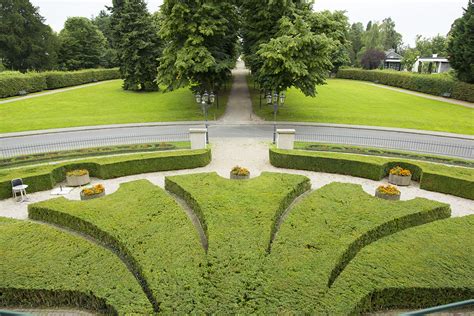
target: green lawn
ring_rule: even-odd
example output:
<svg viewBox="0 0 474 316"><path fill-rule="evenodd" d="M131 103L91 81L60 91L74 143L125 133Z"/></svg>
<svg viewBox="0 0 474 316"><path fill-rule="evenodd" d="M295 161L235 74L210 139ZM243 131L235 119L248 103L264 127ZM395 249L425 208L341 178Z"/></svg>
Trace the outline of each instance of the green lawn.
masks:
<svg viewBox="0 0 474 316"><path fill-rule="evenodd" d="M330 79L328 84L317 88L318 94L315 98L307 97L295 89L288 90L286 105L279 110L277 119L281 121L294 121L343 124L392 127L438 131L474 135L474 109L439 101L432 100L372 86L359 81L335 79ZM260 116L269 121L273 120L273 108L265 105L260 109L258 92L252 91L254 111ZM249 87L253 89L253 84L249 83Z"/></svg>
<svg viewBox="0 0 474 316"><path fill-rule="evenodd" d="M186 88L167 93L158 92L152 93L125 92L121 87L122 81L117 80L98 85L56 94L18 101L4 104L0 104L0 133L57 128L115 124L198 120L205 120L200 108L195 102L193 94ZM221 97L219 109L211 108L209 112L209 119L217 118L224 113L227 95Z"/></svg>

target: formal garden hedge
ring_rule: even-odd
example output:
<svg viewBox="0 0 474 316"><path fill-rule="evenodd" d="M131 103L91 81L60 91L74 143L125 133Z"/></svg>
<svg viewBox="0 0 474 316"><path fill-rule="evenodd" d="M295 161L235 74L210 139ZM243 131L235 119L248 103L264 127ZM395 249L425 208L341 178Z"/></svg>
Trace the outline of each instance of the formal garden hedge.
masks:
<svg viewBox="0 0 474 316"><path fill-rule="evenodd" d="M173 198L160 188L145 180L123 184L115 194L84 203L79 201L74 202L61 198L30 205L29 210L29 218L64 227L91 237L114 249L128 264L156 310L166 314L186 314L201 313L202 305L200 301L203 296L201 273L199 267L205 263L205 252L202 248L197 234L191 222Z"/></svg>
<svg viewBox="0 0 474 316"><path fill-rule="evenodd" d="M166 177L166 188L184 199L194 210L199 209L198 215L206 225L209 245L207 259L207 265L204 273L208 282L207 314L246 314L261 313L255 301L262 296L261 290L264 284L263 273L266 255L276 226L282 214L295 199L310 188L309 179L303 176L283 174L263 173L260 177L249 180L231 180L222 178L215 173Z"/></svg>
<svg viewBox="0 0 474 316"><path fill-rule="evenodd" d="M152 307L140 286L123 262L109 251L84 239L44 225L8 219L0 218L0 251L2 259L0 261L0 307L21 307L26 308L43 307L66 307L84 309L106 314L149 314L153 312Z"/></svg>
<svg viewBox="0 0 474 316"><path fill-rule="evenodd" d="M340 274L361 249L377 240L407 228L450 217L451 212L448 205L420 198L408 201L398 202L388 201L373 197L362 190L362 186L351 184L332 183L312 193L296 204L282 226L274 242L267 266L266 285L265 292L274 293L274 303L267 307L267 313L272 314L279 311L285 313L312 313L320 308L320 300Z"/></svg>
<svg viewBox="0 0 474 316"><path fill-rule="evenodd" d="M415 309L440 305L474 298L474 242L472 238L472 232L474 228L474 215L465 217L449 219L406 230L375 242L364 249L358 254L336 281L324 299L323 304L328 307L327 313L334 315L359 315L367 312L391 309Z"/></svg>
<svg viewBox="0 0 474 316"><path fill-rule="evenodd" d="M469 199L474 200L474 168L469 168L455 167L402 159L395 159L348 154L317 152L298 150L288 150L270 149L270 161L272 165L281 168L295 169L347 175L379 181L388 175L390 169L396 166L400 166L413 172L413 181L420 181L420 188L425 190L449 194Z"/></svg>
<svg viewBox="0 0 474 316"><path fill-rule="evenodd" d="M93 69L74 71L55 71L35 73L35 72L23 74L21 73L9 72L6 74L0 74L0 98L10 97L19 95L21 91L29 93L80 85L95 82L116 79L120 79L120 73L119 69L114 68L112 69Z"/></svg>
<svg viewBox="0 0 474 316"><path fill-rule="evenodd" d="M455 80L446 76L423 74L385 70L372 70L354 69L340 69L337 74L337 78L367 81L401 88L405 89L434 95L439 96L443 96L447 94L452 98L471 102L474 102L474 85Z"/></svg>
<svg viewBox="0 0 474 316"><path fill-rule="evenodd" d="M12 197L11 188L11 180L15 178L22 178L24 183L28 185L28 193L50 190L57 184L65 180L65 175L67 171L79 169L87 169L92 177L96 177L102 179L112 179L132 175L163 171L198 168L208 165L211 160L211 150L185 150L183 151L174 151L149 154L141 154L111 157L107 158L99 158L62 163L55 165L47 165L35 167L27 167L15 169L0 169L0 199L6 199Z"/></svg>

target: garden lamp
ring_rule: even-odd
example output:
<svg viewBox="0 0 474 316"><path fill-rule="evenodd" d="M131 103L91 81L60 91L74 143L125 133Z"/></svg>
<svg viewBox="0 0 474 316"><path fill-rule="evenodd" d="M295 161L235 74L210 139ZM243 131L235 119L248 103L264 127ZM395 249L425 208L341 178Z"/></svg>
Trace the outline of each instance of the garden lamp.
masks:
<svg viewBox="0 0 474 316"><path fill-rule="evenodd" d="M285 101L286 98L285 93L281 93L280 96L280 104L283 105L284 105Z"/></svg>
<svg viewBox="0 0 474 316"><path fill-rule="evenodd" d="M196 102L199 104L203 103L202 102L202 98L200 93L197 93L195 96Z"/></svg>
<svg viewBox="0 0 474 316"><path fill-rule="evenodd" d="M206 90L202 97L202 103L204 103L208 104L209 102L209 94Z"/></svg>
<svg viewBox="0 0 474 316"><path fill-rule="evenodd" d="M215 96L214 92L211 92L210 97L209 95L210 100L209 98L211 104L214 104L215 100Z"/></svg>
<svg viewBox="0 0 474 316"><path fill-rule="evenodd" d="M270 105L274 102L272 102L272 97L271 93L268 93L266 99L267 97L267 104Z"/></svg>

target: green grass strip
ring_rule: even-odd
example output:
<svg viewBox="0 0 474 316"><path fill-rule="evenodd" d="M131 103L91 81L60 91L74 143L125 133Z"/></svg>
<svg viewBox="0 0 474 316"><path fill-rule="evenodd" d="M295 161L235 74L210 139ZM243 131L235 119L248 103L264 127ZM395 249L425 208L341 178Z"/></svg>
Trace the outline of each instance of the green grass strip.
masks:
<svg viewBox="0 0 474 316"><path fill-rule="evenodd" d="M296 197L308 190L310 186L309 179L303 176L269 173L264 173L259 177L249 180L231 180L222 178L215 173L194 175L166 177L166 188L184 199L195 210L207 232L209 244L207 262L206 278L208 282L208 313L225 314L239 313L246 314L258 312L255 302L260 296L264 280L262 279L265 262L272 234L281 215Z"/></svg>
<svg viewBox="0 0 474 316"><path fill-rule="evenodd" d="M465 217L449 219L406 230L376 242L362 250L341 275L335 283L324 299L327 313L333 315L358 315L366 312L390 309L416 309L436 306L472 298L474 294L474 242L472 235L474 228L474 215Z"/></svg>
<svg viewBox="0 0 474 316"><path fill-rule="evenodd" d="M11 188L11 180L15 178L23 178L24 183L28 184L28 193L50 190L57 184L65 180L67 171L79 169L87 169L92 177L96 177L102 179L110 179L139 174L173 170L190 169L206 166L211 162L211 150L189 150L164 152L149 154L143 153L141 154L118 156L102 158L93 158L70 162L66 162L53 165L45 165L33 167L27 167L15 169L0 169L0 200L12 197Z"/></svg>
<svg viewBox="0 0 474 316"><path fill-rule="evenodd" d="M30 205L29 210L30 218L58 225L86 234L113 248L129 263L149 298L154 304L155 310L164 313L175 313L180 314L199 313L201 307L199 301L202 296L200 267L205 261L205 254L193 225L179 205L165 191L145 180L122 184L117 192L103 198L85 202L68 200L61 198Z"/></svg>
<svg viewBox="0 0 474 316"><path fill-rule="evenodd" d="M264 292L273 293L268 312L299 312L312 313L318 309L318 302L346 266L362 248L379 239L404 229L440 219L450 217L449 205L423 199L399 202L388 201L376 198L364 192L360 185L332 183L312 193L297 204L281 227L275 240L267 266L267 287Z"/></svg>
<svg viewBox="0 0 474 316"><path fill-rule="evenodd" d="M379 181L388 175L390 169L396 166L401 166L412 171L413 176L413 180L420 182L420 188L425 190L449 194L469 199L474 200L474 168L467 168L450 166L396 158L388 158L349 154L321 152L316 152L300 150L290 150L270 149L270 161L272 165L277 167L347 175Z"/></svg>
<svg viewBox="0 0 474 316"><path fill-rule="evenodd" d="M153 312L152 307L136 280L126 267L113 253L91 242L84 239L47 226L23 221L0 218L0 306L7 307L67 307L83 309L109 314L149 314Z"/></svg>

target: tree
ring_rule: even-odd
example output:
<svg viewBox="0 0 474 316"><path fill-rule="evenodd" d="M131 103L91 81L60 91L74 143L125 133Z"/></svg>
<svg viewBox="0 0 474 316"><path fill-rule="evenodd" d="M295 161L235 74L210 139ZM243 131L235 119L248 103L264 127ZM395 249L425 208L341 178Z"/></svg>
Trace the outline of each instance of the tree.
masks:
<svg viewBox="0 0 474 316"><path fill-rule="evenodd" d="M113 0L111 24L112 22L113 30L111 37L114 47L117 51L121 74L124 80L123 89L134 91L158 91L157 77L158 59L160 55L160 43L157 30L144 0Z"/></svg>
<svg viewBox="0 0 474 316"><path fill-rule="evenodd" d="M449 34L449 40L448 47L449 59L452 66L455 69L458 79L470 83L474 83L474 5L472 0L468 4L462 17L456 20L453 25Z"/></svg>
<svg viewBox="0 0 474 316"><path fill-rule="evenodd" d="M93 24L97 26L99 30L100 30L107 40L107 46L105 51L102 65L107 68L110 68L118 66L118 61L117 52L113 45L113 39L112 20L110 15L105 10L101 10L98 16L92 18L91 20Z"/></svg>
<svg viewBox="0 0 474 316"><path fill-rule="evenodd" d="M358 57L363 47L363 39L362 39L364 32L364 28L363 24L359 22L360 23L354 23L351 27L348 34L348 38L350 43L351 43L350 50L350 55L351 63L354 67L359 65L359 61L357 57Z"/></svg>
<svg viewBox="0 0 474 316"><path fill-rule="evenodd" d="M416 36L415 46L416 50L420 53L420 56L430 56L433 54L437 54L441 56L446 56L447 52L447 41L446 37L438 34L438 35L432 38L423 37L419 35Z"/></svg>
<svg viewBox="0 0 474 316"><path fill-rule="evenodd" d="M70 70L74 70L92 68L96 68L101 66L106 49L106 40L104 36L100 31L89 19L82 17L71 17L66 20L64 29L59 34L60 43L59 62L62 68Z"/></svg>
<svg viewBox="0 0 474 316"><path fill-rule="evenodd" d="M404 50L403 55L402 63L403 67L409 71L411 71L415 63L420 56L420 52L415 48L411 48L409 47Z"/></svg>
<svg viewBox="0 0 474 316"><path fill-rule="evenodd" d="M166 45L160 60L158 80L170 90L177 88L191 85L193 90L217 92L230 75L238 56L238 35L239 21L237 8L232 1L205 0L207 1L195 0L185 2L177 0L166 0L162 7L162 17L160 34Z"/></svg>
<svg viewBox="0 0 474 316"><path fill-rule="evenodd" d="M365 51L361 58L361 64L364 69L366 69L370 70L375 69L381 66L382 61L385 59L385 54L383 51L376 49L371 48Z"/></svg>
<svg viewBox="0 0 474 316"><path fill-rule="evenodd" d="M9 1L3 1L0 5L0 58L7 68L24 72L28 70L44 70L56 68L58 43L57 38L49 26L44 24L44 18L39 14L38 9L31 4L29 0L11 0Z"/></svg>
<svg viewBox="0 0 474 316"><path fill-rule="evenodd" d="M394 21L390 18L387 18L383 20L383 21L380 28L382 40L382 43L384 50L389 51L387 50L394 49L395 51L399 51L399 49L402 43L402 35L395 30L396 26Z"/></svg>
<svg viewBox="0 0 474 316"><path fill-rule="evenodd" d="M261 45L257 54L263 60L263 64L256 75L257 80L264 89L269 90L284 91L289 88L294 87L299 88L306 96L315 96L316 92L316 85L324 84L329 70L333 67L330 58L332 47L332 41L323 35L312 33L309 24L304 21L302 17L297 16L293 23L287 16L281 19L279 30L274 38L267 43Z"/></svg>

